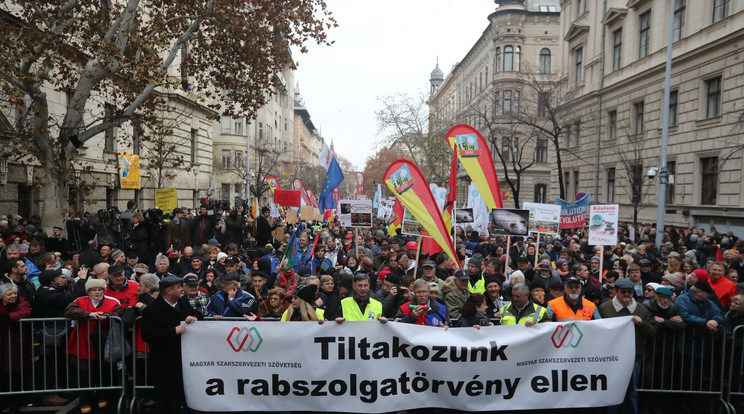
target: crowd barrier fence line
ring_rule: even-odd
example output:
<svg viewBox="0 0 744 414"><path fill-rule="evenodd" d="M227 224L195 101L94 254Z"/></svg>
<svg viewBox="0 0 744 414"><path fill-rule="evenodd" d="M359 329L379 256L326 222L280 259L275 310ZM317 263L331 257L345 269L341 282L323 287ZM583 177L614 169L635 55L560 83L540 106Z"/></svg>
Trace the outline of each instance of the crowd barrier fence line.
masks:
<svg viewBox="0 0 744 414"><path fill-rule="evenodd" d="M102 395L117 393L117 414L140 412L143 401L150 399L154 388L148 379L148 352L143 352L140 333L141 317L137 318L133 327L126 327L120 318L111 316L107 319L108 331L96 330L87 338L81 338L80 329L73 330L74 325L93 321L76 321L64 318L23 319L6 330L6 339L7 353L0 376L0 397L49 393L74 393L97 392ZM715 399L726 413L737 414L736 406L744 404L744 326L736 327L731 334L718 333L712 334L689 327L676 332L666 331L644 341L645 351L637 384L639 393L671 393L707 396ZM98 359L84 359L85 342L101 352ZM115 346L116 338L110 331L115 329L125 346ZM245 321L245 318L222 318L221 321ZM279 318L263 318L269 322ZM208 317L207 321L220 322Z"/></svg>

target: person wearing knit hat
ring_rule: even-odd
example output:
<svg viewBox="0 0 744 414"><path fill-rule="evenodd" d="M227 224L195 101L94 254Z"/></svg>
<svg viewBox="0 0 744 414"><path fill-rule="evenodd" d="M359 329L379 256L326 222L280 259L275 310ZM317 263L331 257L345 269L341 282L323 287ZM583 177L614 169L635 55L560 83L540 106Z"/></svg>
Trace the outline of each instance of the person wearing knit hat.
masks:
<svg viewBox="0 0 744 414"><path fill-rule="evenodd" d="M77 360L97 360L102 359L101 350L97 345L104 338L99 338L104 330L96 329L98 322L111 316L122 317L123 309L118 300L104 295L107 286L105 280L91 278L86 281L85 288L87 295L79 297L67 305L64 311L64 317L75 320L74 328L70 334L67 346L68 352ZM89 388L99 385L92 374L93 364L80 365L81 372L79 376L82 380L80 387ZM90 413L95 396L94 391L84 391L79 394L80 413ZM107 401L101 398L98 402L99 409L107 406Z"/></svg>
<svg viewBox="0 0 744 414"><path fill-rule="evenodd" d="M480 253L476 253L467 262L466 268L469 278L468 288L471 293L476 293L485 294L485 278L482 267L483 257Z"/></svg>
<svg viewBox="0 0 744 414"><path fill-rule="evenodd" d="M281 321L317 321L322 324L324 320L324 311L321 309L316 309L314 301L318 290L318 285L310 284L312 285L299 285L292 293L292 300L291 305L284 313L281 318Z"/></svg>

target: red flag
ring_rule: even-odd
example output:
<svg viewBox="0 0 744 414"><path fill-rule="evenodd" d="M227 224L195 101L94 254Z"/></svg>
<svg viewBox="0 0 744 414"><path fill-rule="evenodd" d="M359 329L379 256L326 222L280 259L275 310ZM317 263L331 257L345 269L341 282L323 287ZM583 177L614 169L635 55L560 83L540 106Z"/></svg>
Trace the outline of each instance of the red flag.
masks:
<svg viewBox="0 0 744 414"><path fill-rule="evenodd" d="M422 237L422 245L421 252L428 254L433 261L434 254L435 255L443 250L436 242L433 238L427 237Z"/></svg>
<svg viewBox="0 0 744 414"><path fill-rule="evenodd" d="M397 234L396 230L402 228L402 222L404 214L404 210L403 206L398 198L396 198L393 208L392 214L389 220L388 231L389 236L396 236Z"/></svg>
<svg viewBox="0 0 744 414"><path fill-rule="evenodd" d="M503 208L499 183L490 149L483 137L478 131L469 125L460 124L453 127L447 134L447 140L453 149L458 148L455 153L478 190L490 211L495 208Z"/></svg>
<svg viewBox="0 0 744 414"><path fill-rule="evenodd" d="M432 193L428 182L415 164L408 160L396 160L389 166L384 175L384 181L393 194L399 199L401 203L418 221L444 251L459 265L459 261L456 255L452 240L449 236L450 232L445 224L440 210Z"/></svg>
<svg viewBox="0 0 744 414"><path fill-rule="evenodd" d="M456 186L457 178L457 150L455 146L453 153L453 157L445 202L442 214L446 225L451 229L452 227L452 216L453 210L457 197L457 190Z"/></svg>

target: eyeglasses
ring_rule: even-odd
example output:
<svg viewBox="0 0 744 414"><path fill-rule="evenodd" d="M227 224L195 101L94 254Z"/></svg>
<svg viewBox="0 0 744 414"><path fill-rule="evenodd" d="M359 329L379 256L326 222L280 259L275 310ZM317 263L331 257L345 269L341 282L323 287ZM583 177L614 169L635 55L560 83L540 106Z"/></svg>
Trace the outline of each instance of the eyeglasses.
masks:
<svg viewBox="0 0 744 414"><path fill-rule="evenodd" d="M655 290L652 288L646 288L645 291L648 292L652 292Z"/></svg>

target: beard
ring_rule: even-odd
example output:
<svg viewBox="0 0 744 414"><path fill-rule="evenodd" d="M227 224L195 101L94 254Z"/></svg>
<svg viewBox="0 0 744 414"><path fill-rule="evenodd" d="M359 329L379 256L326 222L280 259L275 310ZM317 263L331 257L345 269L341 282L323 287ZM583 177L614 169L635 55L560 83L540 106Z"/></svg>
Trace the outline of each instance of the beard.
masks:
<svg viewBox="0 0 744 414"><path fill-rule="evenodd" d="M667 303L664 306L661 302L657 301L657 305L660 306L658 307L665 310L669 308L671 304L671 302Z"/></svg>
<svg viewBox="0 0 744 414"><path fill-rule="evenodd" d="M568 294L569 298L574 301L579 299L580 295L580 293L578 292L572 292Z"/></svg>

